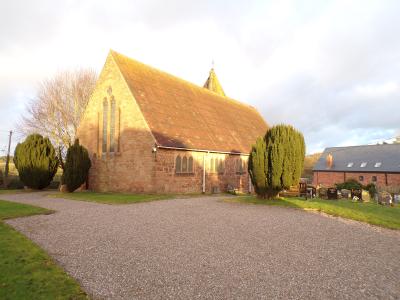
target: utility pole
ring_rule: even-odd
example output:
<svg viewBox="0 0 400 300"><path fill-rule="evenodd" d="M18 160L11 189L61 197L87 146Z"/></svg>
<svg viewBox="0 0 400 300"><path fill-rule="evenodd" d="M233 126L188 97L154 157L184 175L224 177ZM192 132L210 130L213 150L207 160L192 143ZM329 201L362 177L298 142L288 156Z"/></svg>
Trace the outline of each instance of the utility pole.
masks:
<svg viewBox="0 0 400 300"><path fill-rule="evenodd" d="M12 133L13 133L11 129L9 133L9 138L8 149L7 154L5 167L4 180L4 185L6 188L8 176L9 171L9 167L10 153L11 143Z"/></svg>

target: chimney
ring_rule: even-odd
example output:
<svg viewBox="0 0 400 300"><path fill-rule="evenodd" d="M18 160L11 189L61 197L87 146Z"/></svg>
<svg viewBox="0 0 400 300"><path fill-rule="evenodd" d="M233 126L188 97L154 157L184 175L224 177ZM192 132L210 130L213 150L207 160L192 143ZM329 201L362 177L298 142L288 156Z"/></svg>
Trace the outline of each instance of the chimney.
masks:
<svg viewBox="0 0 400 300"><path fill-rule="evenodd" d="M329 153L326 158L326 165L327 169L331 169L333 166L333 157L331 153Z"/></svg>

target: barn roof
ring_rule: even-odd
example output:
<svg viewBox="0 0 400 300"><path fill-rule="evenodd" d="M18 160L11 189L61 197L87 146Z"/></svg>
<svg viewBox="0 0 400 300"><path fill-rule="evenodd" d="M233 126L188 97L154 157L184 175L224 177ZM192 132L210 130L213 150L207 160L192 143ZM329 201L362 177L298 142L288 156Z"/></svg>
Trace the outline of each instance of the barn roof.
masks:
<svg viewBox="0 0 400 300"><path fill-rule="evenodd" d="M249 153L252 145L259 136L263 136L268 128L266 123L255 108L237 101L220 95L214 92L153 68L116 52L111 50L111 54L114 59L137 102L159 146L237 153Z"/></svg>
<svg viewBox="0 0 400 300"><path fill-rule="evenodd" d="M323 171L368 172L383 172L400 173L400 144L384 144L382 145L368 145L345 147L336 147L326 148L318 161L312 171ZM333 162L332 167L328 167L326 161L327 157L330 153L333 158Z"/></svg>

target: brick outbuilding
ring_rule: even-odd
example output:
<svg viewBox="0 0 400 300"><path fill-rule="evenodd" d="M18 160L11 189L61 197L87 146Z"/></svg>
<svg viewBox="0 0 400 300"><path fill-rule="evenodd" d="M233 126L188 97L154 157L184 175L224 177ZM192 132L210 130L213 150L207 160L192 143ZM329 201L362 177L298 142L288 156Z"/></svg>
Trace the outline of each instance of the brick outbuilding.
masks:
<svg viewBox="0 0 400 300"><path fill-rule="evenodd" d="M226 97L213 69L203 88L136 61L114 51L110 51L93 93L89 101L76 135L88 150L92 161L88 183L90 189L98 191L122 191L156 193L189 193L225 191L229 188L234 188L247 192L251 187L247 167L248 154L252 145L259 136L263 136L269 127L255 108Z"/></svg>
<svg viewBox="0 0 400 300"><path fill-rule="evenodd" d="M313 169L313 185L319 185L332 186L336 183L342 183L349 179L354 179L365 185L370 183L374 183L378 186L400 186L400 144L384 144L382 145L369 145L346 147L338 147L326 148Z"/></svg>

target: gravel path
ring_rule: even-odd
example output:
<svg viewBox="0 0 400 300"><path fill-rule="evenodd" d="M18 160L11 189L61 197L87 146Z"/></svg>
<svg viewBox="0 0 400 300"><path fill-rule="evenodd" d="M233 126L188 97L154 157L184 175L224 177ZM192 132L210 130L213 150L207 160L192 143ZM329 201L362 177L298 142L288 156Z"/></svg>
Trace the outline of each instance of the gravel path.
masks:
<svg viewBox="0 0 400 300"><path fill-rule="evenodd" d="M400 299L400 232L378 228L355 222L344 222L339 219L293 209L222 202L219 198L211 197L169 200L118 206L68 200L46 198L41 192L31 194L1 195L2 199L32 204L56 210L56 214L14 219L7 222L40 245L73 276L78 279L85 290L95 299L307 299Z"/></svg>

